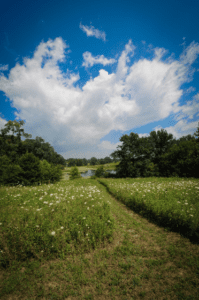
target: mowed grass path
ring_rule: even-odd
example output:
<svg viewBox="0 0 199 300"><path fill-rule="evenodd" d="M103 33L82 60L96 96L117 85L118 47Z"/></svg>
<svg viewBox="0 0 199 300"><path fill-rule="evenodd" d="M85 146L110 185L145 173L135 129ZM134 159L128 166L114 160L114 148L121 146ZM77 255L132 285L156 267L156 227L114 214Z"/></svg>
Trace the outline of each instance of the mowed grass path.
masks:
<svg viewBox="0 0 199 300"><path fill-rule="evenodd" d="M100 191L97 199L109 204L111 217L115 222L115 227L112 239L101 244L94 250L90 250L84 253L74 254L68 254L65 258L38 259L31 258L27 261L21 262L14 262L9 268L0 270L0 299L119 299L166 299L199 299L199 245L191 243L189 239L183 237L178 233L165 231L165 229L154 224L129 209L115 198L108 193L105 187L95 180L87 179L79 179L75 181L75 185L79 187L89 185ZM58 184L59 189L64 189L66 185L70 186L70 181L63 181ZM34 190L41 189L41 186Z"/></svg>

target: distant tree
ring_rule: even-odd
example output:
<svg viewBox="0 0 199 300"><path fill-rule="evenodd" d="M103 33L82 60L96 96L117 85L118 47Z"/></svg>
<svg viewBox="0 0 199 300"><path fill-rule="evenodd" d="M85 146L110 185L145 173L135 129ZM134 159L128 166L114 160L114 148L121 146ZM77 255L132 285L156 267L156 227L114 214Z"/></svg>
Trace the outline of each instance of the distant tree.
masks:
<svg viewBox="0 0 199 300"><path fill-rule="evenodd" d="M82 160L83 165L86 166L87 166L88 161L86 160L88 159L84 158Z"/></svg>
<svg viewBox="0 0 199 300"><path fill-rule="evenodd" d="M82 166L83 165L82 160L83 159L77 159L76 162L77 167L78 166Z"/></svg>
<svg viewBox="0 0 199 300"><path fill-rule="evenodd" d="M199 123L198 121L198 126L196 132L194 134L195 138L196 136L196 140L199 144Z"/></svg>
<svg viewBox="0 0 199 300"><path fill-rule="evenodd" d="M93 156L90 160L90 165L96 165L98 161L98 159L94 157Z"/></svg>
<svg viewBox="0 0 199 300"><path fill-rule="evenodd" d="M99 164L101 165L105 164L105 160L103 159L99 159Z"/></svg>
<svg viewBox="0 0 199 300"><path fill-rule="evenodd" d="M113 160L109 157L105 157L104 160L105 164L111 163L112 161Z"/></svg>

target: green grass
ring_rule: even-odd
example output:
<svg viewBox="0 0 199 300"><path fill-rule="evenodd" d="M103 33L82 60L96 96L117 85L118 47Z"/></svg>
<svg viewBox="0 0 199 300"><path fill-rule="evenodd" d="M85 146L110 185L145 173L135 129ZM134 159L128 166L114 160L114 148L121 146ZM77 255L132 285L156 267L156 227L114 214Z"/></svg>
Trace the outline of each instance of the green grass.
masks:
<svg viewBox="0 0 199 300"><path fill-rule="evenodd" d="M148 217L147 212L158 213L162 218L175 211L170 217L175 224L177 213L179 221L192 226L193 230L197 231L197 222L199 210L199 180L193 179L189 180L156 178L136 179L103 179L95 180L82 178L72 181L63 179L60 183L30 187L0 187L0 259L1 263L0 274L0 299L152 299L198 299L199 293L199 245L191 241L178 233L159 226ZM142 212L136 209L142 205Z"/></svg>

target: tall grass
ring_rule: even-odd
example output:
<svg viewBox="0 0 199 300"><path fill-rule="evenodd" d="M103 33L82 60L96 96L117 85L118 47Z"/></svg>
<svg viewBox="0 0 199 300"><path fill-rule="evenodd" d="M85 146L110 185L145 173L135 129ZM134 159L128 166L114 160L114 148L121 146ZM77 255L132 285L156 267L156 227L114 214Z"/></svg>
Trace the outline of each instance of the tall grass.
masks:
<svg viewBox="0 0 199 300"><path fill-rule="evenodd" d="M90 249L94 249L102 242L111 238L114 226L114 221L110 214L110 208L100 195L100 190L93 184L85 181L82 186L78 180L73 183L67 181L64 186L62 184L44 185L40 187L25 187L1 188L1 195L0 208L1 212L0 221L0 228L1 238L0 242L1 260L1 264L4 265L14 260L25 260L31 257L40 258L63 257L69 253L77 253L87 251Z"/></svg>

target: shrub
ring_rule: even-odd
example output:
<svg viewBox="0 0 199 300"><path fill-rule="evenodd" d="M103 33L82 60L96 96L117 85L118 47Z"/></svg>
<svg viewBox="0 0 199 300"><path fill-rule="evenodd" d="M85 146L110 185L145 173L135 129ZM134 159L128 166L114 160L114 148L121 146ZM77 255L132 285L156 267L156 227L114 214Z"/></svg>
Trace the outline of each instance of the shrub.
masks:
<svg viewBox="0 0 199 300"><path fill-rule="evenodd" d="M98 177L102 177L104 173L104 168L105 167L101 166L99 167L98 167L95 173L95 176Z"/></svg>
<svg viewBox="0 0 199 300"><path fill-rule="evenodd" d="M81 178L81 176L79 172L77 167L75 166L76 167L72 167L71 170L69 179L74 180L72 179Z"/></svg>

